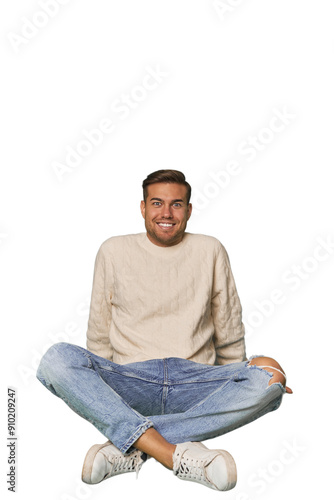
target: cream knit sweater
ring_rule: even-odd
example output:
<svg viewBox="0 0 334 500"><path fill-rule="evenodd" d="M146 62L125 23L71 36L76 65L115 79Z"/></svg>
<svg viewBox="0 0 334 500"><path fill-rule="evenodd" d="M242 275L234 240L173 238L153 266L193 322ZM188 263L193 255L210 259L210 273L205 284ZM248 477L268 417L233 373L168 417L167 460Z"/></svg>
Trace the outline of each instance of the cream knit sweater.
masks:
<svg viewBox="0 0 334 500"><path fill-rule="evenodd" d="M244 328L241 317L241 307L226 251L222 244L215 238L198 234L185 233L181 243L170 247L160 247L152 243L144 232L130 235L111 237L101 245L96 257L87 336L87 349L93 353L119 364L171 357L183 358L206 364L225 364L245 360Z"/></svg>

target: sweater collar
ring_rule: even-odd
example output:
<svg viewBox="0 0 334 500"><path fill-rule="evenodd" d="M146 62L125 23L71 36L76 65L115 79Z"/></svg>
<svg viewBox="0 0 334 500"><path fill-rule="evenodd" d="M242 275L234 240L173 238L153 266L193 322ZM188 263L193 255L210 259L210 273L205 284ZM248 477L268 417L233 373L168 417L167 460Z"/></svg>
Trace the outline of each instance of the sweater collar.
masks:
<svg viewBox="0 0 334 500"><path fill-rule="evenodd" d="M154 255L161 257L166 257L168 258L177 255L185 245L185 243L188 238L189 233L185 233L181 242L176 245L171 246L167 247L161 247L151 242L148 237L146 233L142 233L141 243L144 248L149 252Z"/></svg>

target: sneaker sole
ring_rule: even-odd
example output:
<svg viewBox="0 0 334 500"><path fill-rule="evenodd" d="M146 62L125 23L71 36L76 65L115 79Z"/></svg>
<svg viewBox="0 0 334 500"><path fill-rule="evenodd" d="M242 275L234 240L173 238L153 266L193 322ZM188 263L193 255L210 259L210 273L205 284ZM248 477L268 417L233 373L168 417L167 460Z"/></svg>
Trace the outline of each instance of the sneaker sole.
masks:
<svg viewBox="0 0 334 500"><path fill-rule="evenodd" d="M220 450L220 454L222 454L225 460L228 477L228 483L226 487L223 491L227 491L234 488L237 482L237 471L236 464L233 458L230 453L224 450Z"/></svg>
<svg viewBox="0 0 334 500"><path fill-rule="evenodd" d="M86 483L87 484L99 484L97 483L93 483L91 480L92 469L96 455L101 449L110 444L111 444L110 441L105 442L107 443L93 445L88 451L85 458L82 471L82 481ZM99 481L100 483L103 479Z"/></svg>

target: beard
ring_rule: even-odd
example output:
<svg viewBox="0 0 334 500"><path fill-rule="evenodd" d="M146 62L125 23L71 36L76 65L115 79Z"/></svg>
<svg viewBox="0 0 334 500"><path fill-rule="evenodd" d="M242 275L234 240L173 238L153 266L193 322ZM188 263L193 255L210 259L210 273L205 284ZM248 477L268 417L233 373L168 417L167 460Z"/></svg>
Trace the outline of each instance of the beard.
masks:
<svg viewBox="0 0 334 500"><path fill-rule="evenodd" d="M145 221L146 230L152 242L156 242L162 246L172 246L180 243L183 237L186 227L186 223L185 226L181 226L177 229L170 232L166 231L165 233L161 230L160 230L155 222L151 222ZM168 223L168 221L165 222Z"/></svg>

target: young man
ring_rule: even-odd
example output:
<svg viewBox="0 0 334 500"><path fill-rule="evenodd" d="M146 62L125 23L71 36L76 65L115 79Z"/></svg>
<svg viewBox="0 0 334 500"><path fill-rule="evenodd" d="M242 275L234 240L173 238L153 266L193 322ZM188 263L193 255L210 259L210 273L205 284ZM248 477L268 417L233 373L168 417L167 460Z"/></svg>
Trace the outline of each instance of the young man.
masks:
<svg viewBox="0 0 334 500"><path fill-rule="evenodd" d="M180 171L160 170L149 175L143 182L144 199L141 203L141 212L145 222L146 233L112 237L102 244L96 257L87 338L87 350L67 343L59 343L50 348L41 361L37 376L48 389L63 400L76 412L89 421L108 438L107 443L93 446L88 452L84 462L82 478L85 483L94 484L119 473L138 471L149 455L153 457L181 479L195 481L217 490L228 490L236 485L236 467L232 456L225 450L210 450L200 441L221 435L249 422L279 407L284 393L293 391L285 386L285 375L280 365L273 358L259 357L246 358L240 303L226 250L218 240L212 237L185 232L192 209L190 202L191 188Z"/></svg>

